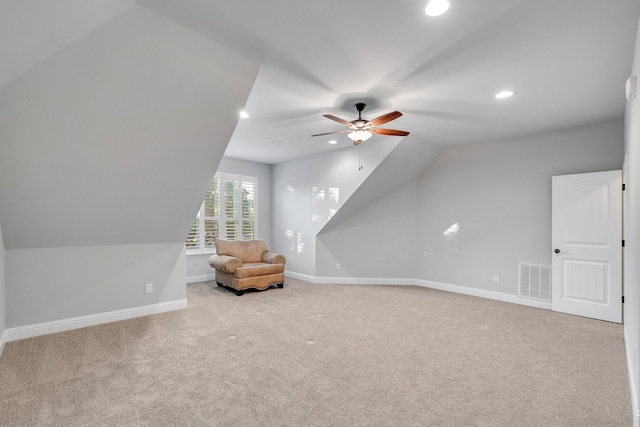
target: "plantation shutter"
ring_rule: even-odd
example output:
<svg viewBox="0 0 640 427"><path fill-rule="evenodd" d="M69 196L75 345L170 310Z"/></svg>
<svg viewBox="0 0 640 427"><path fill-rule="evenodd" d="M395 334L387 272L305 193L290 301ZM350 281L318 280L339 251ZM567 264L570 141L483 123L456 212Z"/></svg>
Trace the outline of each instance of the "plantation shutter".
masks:
<svg viewBox="0 0 640 427"><path fill-rule="evenodd" d="M199 249L200 242L199 241L199 218L196 218L189 232L186 242L186 249Z"/></svg>
<svg viewBox="0 0 640 427"><path fill-rule="evenodd" d="M204 203L205 211L205 216L212 217L218 217L220 209L219 202L219 192L220 178L215 177L212 181L208 189L206 194Z"/></svg>
<svg viewBox="0 0 640 427"><path fill-rule="evenodd" d="M218 177L214 177L207 191L203 205L204 205L204 248L215 248L215 242L214 238L220 237L219 228L220 200L219 188L220 184L220 180Z"/></svg>
<svg viewBox="0 0 640 427"><path fill-rule="evenodd" d="M256 187L255 182L243 181L242 184L242 227L242 235L244 240L250 240L255 238L255 204Z"/></svg>
<svg viewBox="0 0 640 427"><path fill-rule="evenodd" d="M239 221L238 219L240 199L239 194L239 182L235 179L225 179L224 187L225 189L225 201L224 205L225 221L225 237L229 240L240 240L239 225Z"/></svg>
<svg viewBox="0 0 640 427"><path fill-rule="evenodd" d="M217 173L209 186L203 202L186 241L186 249L191 250L200 250L213 249L215 245L215 237L220 237L229 240L250 240L256 238L257 204L257 178L253 177Z"/></svg>

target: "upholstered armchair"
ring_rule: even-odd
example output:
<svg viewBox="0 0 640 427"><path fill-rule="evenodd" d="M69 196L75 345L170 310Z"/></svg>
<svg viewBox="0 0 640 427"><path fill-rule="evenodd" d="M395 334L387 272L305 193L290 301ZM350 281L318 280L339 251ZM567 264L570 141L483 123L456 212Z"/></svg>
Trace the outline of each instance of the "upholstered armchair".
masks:
<svg viewBox="0 0 640 427"><path fill-rule="evenodd" d="M210 266L215 269L217 286L225 286L234 290L238 296L242 295L244 290L249 289L265 290L274 284L283 289L284 283L284 267L286 260L284 256L270 252L263 240L237 241L232 241L215 238L216 253L209 258Z"/></svg>

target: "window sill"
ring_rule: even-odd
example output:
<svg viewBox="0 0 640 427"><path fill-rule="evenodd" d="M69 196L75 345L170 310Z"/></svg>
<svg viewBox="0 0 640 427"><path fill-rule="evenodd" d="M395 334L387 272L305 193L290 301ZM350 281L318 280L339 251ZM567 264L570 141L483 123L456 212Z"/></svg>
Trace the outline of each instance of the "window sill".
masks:
<svg viewBox="0 0 640 427"><path fill-rule="evenodd" d="M187 258L192 257L208 257L216 253L215 249L209 249L207 250L187 250L186 252L186 256Z"/></svg>

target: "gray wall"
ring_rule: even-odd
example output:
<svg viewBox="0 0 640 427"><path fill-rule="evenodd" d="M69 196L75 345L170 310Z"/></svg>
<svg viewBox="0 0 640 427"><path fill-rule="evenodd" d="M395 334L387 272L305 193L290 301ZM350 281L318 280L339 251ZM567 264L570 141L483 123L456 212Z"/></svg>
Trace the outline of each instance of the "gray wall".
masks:
<svg viewBox="0 0 640 427"><path fill-rule="evenodd" d="M0 87L0 208L6 252L5 279L6 329L180 300L185 298L185 266L184 241L211 179L238 121L238 113L245 105L261 66L212 40L141 7L135 5ZM154 293L145 295L144 286L154 282Z"/></svg>
<svg viewBox="0 0 640 427"><path fill-rule="evenodd" d="M6 312L5 281L5 260L6 256L4 242L2 234L1 220L0 223L0 356L2 352L3 337L5 332L6 326Z"/></svg>
<svg viewBox="0 0 640 427"><path fill-rule="evenodd" d="M376 141L369 141L362 145L364 161L364 170L358 170L359 147L350 147L326 153L277 164L273 166L273 249L287 257L287 270L309 276L316 276L316 236L334 214L383 160L399 143L398 139L382 138Z"/></svg>
<svg viewBox="0 0 640 427"><path fill-rule="evenodd" d="M528 137L451 149L442 154L417 182L417 225L416 274L419 279L516 295L518 262L526 262L545 265L551 264L551 176L557 175L621 169L623 161L624 126L622 119L593 125ZM493 274L499 274L500 283L492 283Z"/></svg>
<svg viewBox="0 0 640 427"><path fill-rule="evenodd" d="M322 277L390 278L413 278L415 273L416 221L416 184L413 182L358 213L330 230L319 235L317 241L317 276ZM339 262L340 270L335 269Z"/></svg>
<svg viewBox="0 0 640 427"><path fill-rule="evenodd" d="M557 175L616 169L622 168L624 132L622 119L607 122L534 136L449 149L432 162L427 158L424 173L417 180L334 227L319 234L317 240L316 275L320 277L369 278L411 278L517 295L517 268L519 262L551 265L551 176ZM300 211L307 208L303 199L291 210ZM493 274L499 274L500 283L493 283ZM336 263L341 263L341 269L336 271Z"/></svg>
<svg viewBox="0 0 640 427"><path fill-rule="evenodd" d="M205 281L214 280L215 276L215 270L211 268L208 261L211 255L210 253L198 253L196 254L192 254L186 255L185 262L185 269L186 283L193 283Z"/></svg>
<svg viewBox="0 0 640 427"><path fill-rule="evenodd" d="M320 233L322 234L332 229L354 215L359 215L360 211L365 208L409 184L415 181L444 150L441 146L416 135L410 135L403 138L388 156L384 158L348 200L342 205L340 209L323 228Z"/></svg>
<svg viewBox="0 0 640 427"><path fill-rule="evenodd" d="M627 187L625 194L625 225L624 230L626 243L624 253L624 279L625 287L624 291L625 299L624 316L625 342L627 350L627 361L632 393L632 402L634 410L635 425L640 425L640 399L638 392L640 384L639 362L637 352L640 345L640 264L640 205L640 108L639 103L640 99L627 102L625 119L625 142L626 164L625 172ZM634 60L631 75L640 76L640 32L636 44Z"/></svg>
<svg viewBox="0 0 640 427"><path fill-rule="evenodd" d="M259 210L258 217L258 238L265 240L270 248L272 244L272 166L264 164L225 157L223 157L218 165L217 172L221 172L258 177L258 204ZM215 271L210 266L208 262L210 255L208 252L201 254L189 254L186 258L186 277L187 283L191 283L201 281L213 280L215 276Z"/></svg>
<svg viewBox="0 0 640 427"><path fill-rule="evenodd" d="M186 299L184 256L184 242L177 243L34 249L11 249L6 251L6 276L7 328L12 328L136 307ZM145 283L154 283L154 292L149 294L145 293Z"/></svg>

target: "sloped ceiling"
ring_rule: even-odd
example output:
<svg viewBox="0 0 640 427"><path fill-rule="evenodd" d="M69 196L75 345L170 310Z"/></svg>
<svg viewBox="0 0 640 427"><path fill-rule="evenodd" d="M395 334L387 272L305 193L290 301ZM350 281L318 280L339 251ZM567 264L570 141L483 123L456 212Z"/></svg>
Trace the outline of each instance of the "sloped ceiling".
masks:
<svg viewBox="0 0 640 427"><path fill-rule="evenodd" d="M370 118L397 109L405 115L388 126L409 131L416 144L449 147L515 137L622 117L625 103L624 86L630 70L640 7L638 0L455 0L448 14L433 19L424 15L425 0L363 0L353 1L253 0L218 2L206 0L140 0L140 4L234 49L264 65L246 106L252 118L240 122L227 151L228 156L270 163L276 163L319 152L347 147L351 144L344 134L337 137L339 144L329 147L325 137L310 138L311 134L341 129L340 125L321 116L329 113L351 120L357 116L352 104L360 100L369 104L363 117ZM508 87L518 92L512 99L497 101L493 95Z"/></svg>
<svg viewBox="0 0 640 427"><path fill-rule="evenodd" d="M184 240L204 193L237 123L237 111L243 108L259 70L258 64L198 34L141 7L134 5L24 72L0 88L0 209L5 245L9 249L144 243L177 242Z"/></svg>
<svg viewBox="0 0 640 427"><path fill-rule="evenodd" d="M0 3L0 88L27 70L108 21L134 4L136 0L59 0L53 1L31 0L5 0Z"/></svg>
<svg viewBox="0 0 640 427"><path fill-rule="evenodd" d="M342 129L340 125L321 116L328 113L350 120L357 116L352 104L366 101L365 119L398 109L405 115L387 126L411 132L378 167L324 227L323 233L420 175L441 152L452 147L547 132L622 117L625 103L624 86L630 70L640 9L638 0L561 0L455 0L448 14L433 19L423 14L426 0L305 2L300 0L213 2L206 0L139 0L141 4L264 64L246 106L251 118L239 122L225 155L232 157L275 164L331 150L354 149L345 135L312 138L312 134ZM515 98L496 101L494 95L505 88L517 91ZM374 136L369 143L387 143L391 137ZM326 143L335 136L336 146Z"/></svg>
<svg viewBox="0 0 640 427"><path fill-rule="evenodd" d="M353 102L367 101L366 119L397 109L405 114L390 126L411 131L381 168L403 171L397 182L405 182L423 166L415 158L429 158L449 147L542 132L621 117L624 109L624 84L630 68L640 8L638 0L456 0L450 12L438 19L424 16L425 0L308 2L300 0L213 2L209 0L91 0L13 0L0 3L0 216L7 248L22 248L179 241L184 238L208 180L223 153L232 157L274 164L351 145L343 135L335 147L309 135L339 129L338 125L320 116L327 113L350 119L355 116ZM504 87L518 91L516 97L499 103L492 96ZM246 107L252 118L237 123L237 112ZM370 202L367 196L334 221ZM402 169L409 159L413 166Z"/></svg>

